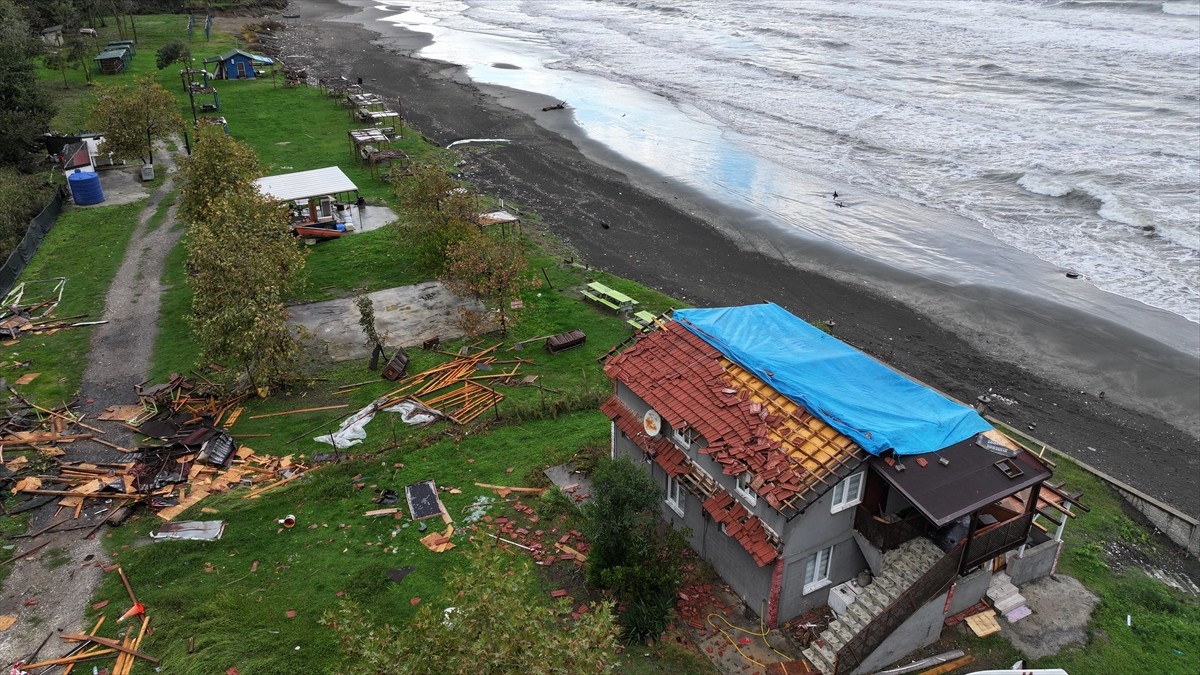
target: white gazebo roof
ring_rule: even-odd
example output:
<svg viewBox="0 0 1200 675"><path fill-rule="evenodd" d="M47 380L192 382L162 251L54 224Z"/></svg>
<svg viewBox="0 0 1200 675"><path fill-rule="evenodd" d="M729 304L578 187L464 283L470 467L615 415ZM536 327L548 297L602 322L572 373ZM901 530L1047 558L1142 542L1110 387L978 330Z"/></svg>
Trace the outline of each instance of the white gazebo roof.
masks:
<svg viewBox="0 0 1200 675"><path fill-rule="evenodd" d="M285 201L349 192L357 192L359 188L336 166L312 170L263 177L256 180L255 184L264 195Z"/></svg>

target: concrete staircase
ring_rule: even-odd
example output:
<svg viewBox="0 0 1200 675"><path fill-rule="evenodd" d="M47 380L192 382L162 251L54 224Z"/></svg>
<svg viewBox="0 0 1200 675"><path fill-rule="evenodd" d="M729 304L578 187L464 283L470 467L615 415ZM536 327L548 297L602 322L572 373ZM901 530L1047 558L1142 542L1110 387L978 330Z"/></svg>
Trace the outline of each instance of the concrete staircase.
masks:
<svg viewBox="0 0 1200 675"><path fill-rule="evenodd" d="M837 652L841 648L926 572L931 566L943 557L944 553L927 539L918 537L885 554L881 571L848 608L844 613L826 627L803 653L810 663L827 675L834 674Z"/></svg>
<svg viewBox="0 0 1200 675"><path fill-rule="evenodd" d="M1030 615L1031 611L1026 606L1026 601L1017 588L1011 583L1011 579L1004 571L993 576L986 594L997 611L1004 615L1010 623L1014 623Z"/></svg>

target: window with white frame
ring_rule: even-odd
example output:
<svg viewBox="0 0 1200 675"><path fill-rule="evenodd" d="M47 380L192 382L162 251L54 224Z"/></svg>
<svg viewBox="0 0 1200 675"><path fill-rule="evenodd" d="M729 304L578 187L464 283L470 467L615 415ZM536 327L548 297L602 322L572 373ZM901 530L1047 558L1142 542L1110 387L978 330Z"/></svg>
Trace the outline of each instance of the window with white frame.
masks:
<svg viewBox="0 0 1200 675"><path fill-rule="evenodd" d="M862 499L864 480L864 472L859 472L844 479L834 487L831 505L831 513L835 513L859 504Z"/></svg>
<svg viewBox="0 0 1200 675"><path fill-rule="evenodd" d="M690 447L695 437L694 431L689 427L682 424L679 428L672 427L672 438L676 444L686 450Z"/></svg>
<svg viewBox="0 0 1200 675"><path fill-rule="evenodd" d="M750 472L744 472L737 477L736 490L739 495L748 502L749 506L754 506L757 500L757 496L753 491L750 486L753 476Z"/></svg>
<svg viewBox="0 0 1200 675"><path fill-rule="evenodd" d="M666 502L668 506L680 516L684 516L684 491L682 485L675 477L668 475L666 486Z"/></svg>
<svg viewBox="0 0 1200 675"><path fill-rule="evenodd" d="M820 588L830 583L829 577L830 563L834 546L830 546L815 553L808 558L805 574L803 593L807 594Z"/></svg>

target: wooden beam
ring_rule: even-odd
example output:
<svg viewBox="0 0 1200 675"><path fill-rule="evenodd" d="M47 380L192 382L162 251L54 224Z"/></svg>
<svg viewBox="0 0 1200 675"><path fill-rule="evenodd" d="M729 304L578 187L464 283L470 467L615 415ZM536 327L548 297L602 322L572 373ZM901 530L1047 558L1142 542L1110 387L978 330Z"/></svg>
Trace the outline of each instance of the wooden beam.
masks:
<svg viewBox="0 0 1200 675"><path fill-rule="evenodd" d="M82 634L64 634L61 636L64 640L89 641L106 646L142 659L154 664L158 664L161 660L150 655L125 646L114 640L97 636Z"/></svg>
<svg viewBox="0 0 1200 675"><path fill-rule="evenodd" d="M339 404L335 405L325 406L270 413L250 416L249 419L260 419L288 415L322 411L348 408L350 404Z"/></svg>
<svg viewBox="0 0 1200 675"><path fill-rule="evenodd" d="M35 663L21 665L21 669L33 669L58 665L71 664L112 653L118 650L111 648L98 650L81 652L77 654Z"/></svg>

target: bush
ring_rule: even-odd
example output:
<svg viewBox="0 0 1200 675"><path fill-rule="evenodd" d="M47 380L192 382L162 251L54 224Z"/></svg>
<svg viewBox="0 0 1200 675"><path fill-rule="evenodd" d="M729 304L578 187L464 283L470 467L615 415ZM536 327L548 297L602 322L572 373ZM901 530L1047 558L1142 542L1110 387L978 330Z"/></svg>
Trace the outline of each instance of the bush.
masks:
<svg viewBox="0 0 1200 675"><path fill-rule="evenodd" d="M25 175L13 168L3 167L0 171L0 204L4 204L4 208L0 210L0 265L21 241L31 221L41 210L52 196L53 192L45 183L43 176Z"/></svg>
<svg viewBox="0 0 1200 675"><path fill-rule="evenodd" d="M587 572L589 584L614 592L624 610L619 618L623 629L622 638L630 643L656 639L670 621L674 597L683 580L681 556L686 544L686 534L664 525L657 512L661 493L648 474L626 458L600 461L593 473L592 502L584 509L586 533L591 544Z"/></svg>
<svg viewBox="0 0 1200 675"><path fill-rule="evenodd" d="M180 62L187 64L191 58L190 49L185 41L178 39L173 39L161 46L157 51L156 66L160 70L175 62Z"/></svg>

